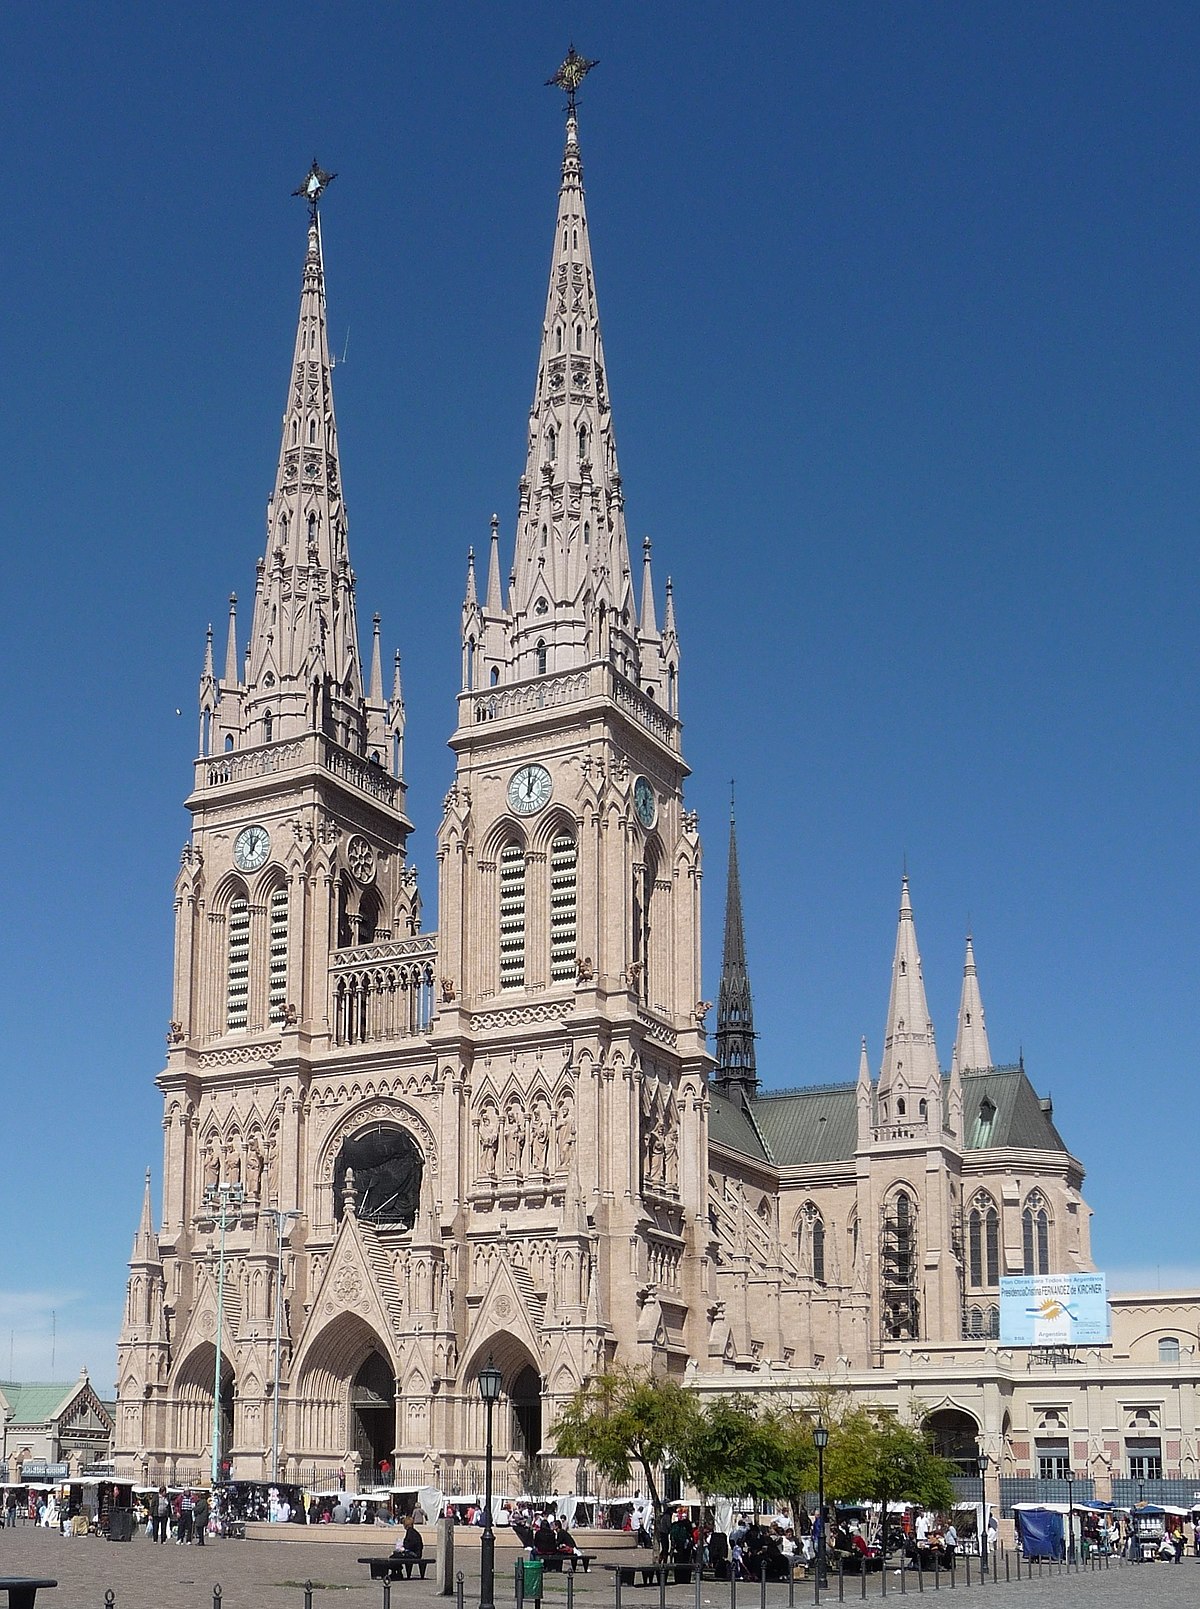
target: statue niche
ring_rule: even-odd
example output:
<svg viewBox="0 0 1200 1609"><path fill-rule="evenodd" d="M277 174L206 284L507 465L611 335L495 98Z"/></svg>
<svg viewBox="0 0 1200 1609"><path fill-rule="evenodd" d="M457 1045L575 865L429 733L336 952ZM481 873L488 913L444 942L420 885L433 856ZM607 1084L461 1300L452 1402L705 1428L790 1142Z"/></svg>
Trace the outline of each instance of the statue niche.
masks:
<svg viewBox="0 0 1200 1609"><path fill-rule="evenodd" d="M412 1227L418 1209L423 1168L422 1153L411 1135L398 1125L377 1123L352 1135L343 1143L335 1164L333 1184L333 1203L338 1221L344 1213L344 1194L348 1171L352 1172L357 1218L377 1225L408 1229Z"/></svg>

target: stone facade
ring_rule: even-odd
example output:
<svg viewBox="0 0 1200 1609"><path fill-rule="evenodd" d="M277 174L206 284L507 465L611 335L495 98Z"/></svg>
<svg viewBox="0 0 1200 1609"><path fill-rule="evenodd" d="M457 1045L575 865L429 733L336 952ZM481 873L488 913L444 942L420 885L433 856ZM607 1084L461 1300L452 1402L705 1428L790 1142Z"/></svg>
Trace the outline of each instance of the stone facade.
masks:
<svg viewBox="0 0 1200 1609"><path fill-rule="evenodd" d="M940 1070L906 879L902 892L882 1065L873 1081L864 1042L857 1081L781 1094L760 1093L733 830L715 1060L709 1053L700 963L701 849L697 819L684 803L677 623L669 581L659 626L648 541L634 586L573 112L569 112L544 323L508 583L502 585L499 523L493 519L482 583L469 559L452 778L438 832L437 927L426 926L407 844L399 658L385 696L378 615L366 664L361 659L334 415L316 165L293 364L245 651L232 599L223 675L205 646L189 837L176 881L174 997L165 1064L162 1217L154 1229L148 1179L119 1340L117 1467L146 1480L194 1478L208 1467L215 1422L221 1462L236 1478L269 1478L276 1432L280 1475L473 1489L484 1435L477 1370L493 1359L506 1382L497 1428L502 1484L520 1484L519 1461L544 1447L558 1404L607 1361L645 1365L707 1388L801 1389L832 1380L875 1399L955 1408L1015 1467L1032 1456L1042 1395L993 1340L1000 1274L1091 1269L1083 1175L1021 1067L993 1067L970 944L951 1071ZM1147 1403L1116 1388L1102 1412L1086 1378L1071 1423L1101 1459ZM1138 1374L1137 1340L1119 1378Z"/></svg>

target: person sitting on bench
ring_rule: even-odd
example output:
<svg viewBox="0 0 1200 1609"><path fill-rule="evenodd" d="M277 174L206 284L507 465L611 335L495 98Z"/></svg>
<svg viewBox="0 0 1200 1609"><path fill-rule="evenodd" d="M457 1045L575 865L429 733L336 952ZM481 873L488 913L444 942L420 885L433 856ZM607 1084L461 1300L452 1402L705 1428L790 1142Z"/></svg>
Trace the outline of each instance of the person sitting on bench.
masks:
<svg viewBox="0 0 1200 1609"><path fill-rule="evenodd" d="M403 1531L393 1550L393 1555L406 1565L406 1575L410 1577L415 1563L423 1557L423 1538L415 1526L411 1513L403 1517Z"/></svg>

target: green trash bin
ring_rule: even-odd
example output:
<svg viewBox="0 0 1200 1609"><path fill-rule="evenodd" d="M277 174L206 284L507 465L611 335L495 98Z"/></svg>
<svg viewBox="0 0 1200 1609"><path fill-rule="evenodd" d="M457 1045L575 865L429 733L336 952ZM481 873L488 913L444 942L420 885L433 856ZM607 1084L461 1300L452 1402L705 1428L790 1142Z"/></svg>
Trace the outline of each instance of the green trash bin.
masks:
<svg viewBox="0 0 1200 1609"><path fill-rule="evenodd" d="M542 1559L522 1559L522 1592L525 1599L541 1600L543 1593L543 1583L544 1565Z"/></svg>

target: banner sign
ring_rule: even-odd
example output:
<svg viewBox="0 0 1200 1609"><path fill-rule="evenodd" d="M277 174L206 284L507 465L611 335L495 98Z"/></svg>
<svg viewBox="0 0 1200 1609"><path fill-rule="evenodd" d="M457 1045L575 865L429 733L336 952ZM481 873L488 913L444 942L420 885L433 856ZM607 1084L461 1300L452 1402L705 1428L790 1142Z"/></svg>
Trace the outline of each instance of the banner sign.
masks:
<svg viewBox="0 0 1200 1609"><path fill-rule="evenodd" d="M1044 1347L1105 1344L1111 1339L1105 1273L1058 1275L1006 1276L1000 1280L1000 1345L1010 1347Z"/></svg>

